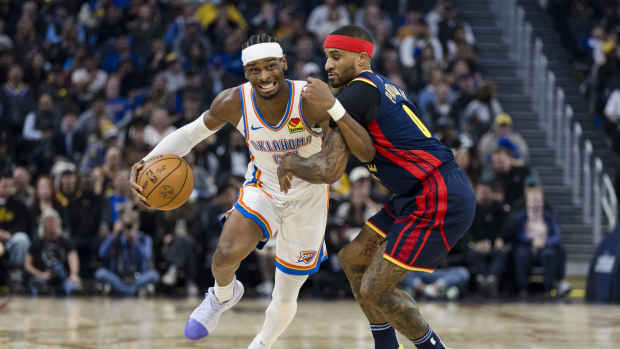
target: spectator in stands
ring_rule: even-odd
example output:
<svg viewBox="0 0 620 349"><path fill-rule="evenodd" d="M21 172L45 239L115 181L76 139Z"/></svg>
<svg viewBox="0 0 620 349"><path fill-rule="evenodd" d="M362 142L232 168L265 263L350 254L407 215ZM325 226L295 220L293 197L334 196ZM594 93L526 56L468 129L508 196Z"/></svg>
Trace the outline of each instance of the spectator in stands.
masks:
<svg viewBox="0 0 620 349"><path fill-rule="evenodd" d="M85 61L84 65L75 69L71 75L72 86L78 90L78 99L85 103L89 103L97 93L101 92L105 86L108 76L106 72L98 68L96 60L92 57L87 57Z"/></svg>
<svg viewBox="0 0 620 349"><path fill-rule="evenodd" d="M39 98L38 107L35 111L31 111L26 117L23 128L23 138L27 143L27 149L23 149L30 154L30 161L43 161L47 166L53 156L50 143L53 132L60 119L56 109L51 95L47 93L43 93Z"/></svg>
<svg viewBox="0 0 620 349"><path fill-rule="evenodd" d="M31 94L30 87L23 81L23 68L18 64L13 64L7 72L6 81L3 85L2 91L3 97L3 111L1 120L3 124L1 127L8 129L11 132L21 131L25 117L30 111L36 97Z"/></svg>
<svg viewBox="0 0 620 349"><path fill-rule="evenodd" d="M149 47L148 45L155 39L161 37L162 33L161 20L161 12L155 9L153 3L146 3L138 7L137 14L137 18L132 22L130 22L128 26L131 31L132 40L137 53L142 57L146 56Z"/></svg>
<svg viewBox="0 0 620 349"><path fill-rule="evenodd" d="M195 282L196 276L196 257L194 253L194 242L187 229L187 221L181 218L176 220L175 226L173 234L166 234L163 238L163 246L162 248L163 256L168 267L161 279L162 283L168 286L173 286L177 284L179 274L183 275L185 279L185 284L187 295L193 297L198 294L198 289Z"/></svg>
<svg viewBox="0 0 620 349"><path fill-rule="evenodd" d="M513 131L512 124L512 118L506 113L500 113L495 118L493 129L486 133L480 140L478 147L481 156L483 160L487 164L491 162L491 157L494 151L498 148L500 139L506 137L516 146L516 150L520 159L526 164L529 162L529 152L527 144L524 138L517 132Z"/></svg>
<svg viewBox="0 0 620 349"><path fill-rule="evenodd" d="M202 244L205 255L204 257L210 258L216 247L222 227L222 223L230 212L237 198L239 188L228 181L225 181L218 186L217 194L208 206L206 212L208 213L204 215L208 220L206 226L206 234L204 234Z"/></svg>
<svg viewBox="0 0 620 349"><path fill-rule="evenodd" d="M341 266L337 257L338 252L348 243L350 242L352 237L347 226L341 218L336 216L330 216L328 219L325 241L329 258L323 264L319 272L312 277L313 293L314 297L322 297L326 299L333 299L351 295L350 287L346 281L346 276Z"/></svg>
<svg viewBox="0 0 620 349"><path fill-rule="evenodd" d="M475 218L467 236L468 254L467 258L470 272L474 275L479 290L484 292L491 296L497 296L500 277L503 272L507 255L507 248L505 244L503 231L508 214L507 208L503 203L503 189L500 182L495 181L491 172L483 175L482 181L476 185L476 197L477 205ZM499 192L499 196L492 193Z"/></svg>
<svg viewBox="0 0 620 349"><path fill-rule="evenodd" d="M119 75L111 75L108 79L105 92L106 98L105 112L110 121L111 121L118 127L124 127L131 119L131 108L129 99L121 94L121 80Z"/></svg>
<svg viewBox="0 0 620 349"><path fill-rule="evenodd" d="M27 207L31 207L34 202L35 198L35 191L31 183L31 176L29 172L25 167L21 166L17 166L13 171L13 177L14 181L15 189L14 197Z"/></svg>
<svg viewBox="0 0 620 349"><path fill-rule="evenodd" d="M308 18L306 26L307 30L315 34L320 42L322 42L328 34L341 27L350 24L349 14L344 6L339 4L340 0L324 0L323 4L313 9Z"/></svg>
<svg viewBox="0 0 620 349"><path fill-rule="evenodd" d="M8 168L0 170L0 245L2 245L3 254L8 255L9 266L10 286L13 291L18 293L23 291L23 276L22 271L27 251L30 246L29 231L30 231L28 210L20 201L13 196L15 189L14 181Z"/></svg>
<svg viewBox="0 0 620 349"><path fill-rule="evenodd" d="M175 131L177 129L175 127L170 125L170 121L168 113L165 109L157 107L153 111L151 116L149 125L147 125L144 131L144 140L149 146L154 147L162 139L169 134Z"/></svg>
<svg viewBox="0 0 620 349"><path fill-rule="evenodd" d="M77 117L80 110L75 106L68 106L66 109L59 128L56 128L51 138L51 145L54 155L63 157L73 162L75 161L79 161L86 150L87 144L87 139L86 135L77 129Z"/></svg>
<svg viewBox="0 0 620 349"><path fill-rule="evenodd" d="M496 174L499 180L503 185L505 192L504 198L506 203L512 207L518 206L523 204L523 199L524 195L523 190L526 180L529 179L532 184L540 184L537 174L527 166L522 164L519 160L514 158L514 152L517 147L508 140L504 138L505 142L501 143L499 148L494 151L492 157L492 167Z"/></svg>
<svg viewBox="0 0 620 349"><path fill-rule="evenodd" d="M81 274L85 277L89 277L93 275L92 270L96 258L99 243L98 232L103 220L103 206L105 202L103 194L103 175L100 168L96 168L92 173L87 173L79 174L70 172L62 174L60 178L60 188L59 193L60 198L65 198L67 203L63 213L67 220L67 232L79 255L81 268L80 269Z"/></svg>
<svg viewBox="0 0 620 349"><path fill-rule="evenodd" d="M144 293L145 288L147 294L152 294L154 290L154 285L159 279L158 273L151 267L152 249L152 239L141 232L138 214L130 203L122 208L121 218L115 222L112 232L108 235L99 248L99 256L104 262L105 266L98 269L95 274L96 280L104 285L104 294L112 290L123 296L130 296Z"/></svg>
<svg viewBox="0 0 620 349"><path fill-rule="evenodd" d="M464 124L464 111L471 102L474 101L477 95L477 86L478 82L476 76L473 74L469 73L469 68L467 64L463 63L459 63L454 65L453 69L457 79L458 95L454 102L451 110L452 114L452 118L461 130L465 131L469 128ZM457 71L457 67L462 67L463 70L460 75L456 75Z"/></svg>
<svg viewBox="0 0 620 349"><path fill-rule="evenodd" d="M38 176L35 187L35 200L33 204L30 208L29 214L31 218L31 227L30 231L32 231L34 236L30 236L33 238L36 237L36 234L39 230L40 225L42 221L42 216L45 211L52 210L56 211L56 213L61 212L62 208L60 204L56 199L54 182L52 178L46 175L43 175L39 177Z"/></svg>
<svg viewBox="0 0 620 349"><path fill-rule="evenodd" d="M466 267L450 267L446 268L438 268L431 273L423 271L414 271L408 274L400 285L414 296L420 295L432 299L445 298L449 300L457 300L461 293L460 289L464 288L470 278L470 274Z"/></svg>
<svg viewBox="0 0 620 349"><path fill-rule="evenodd" d="M402 65L407 68L411 68L420 64L423 52L422 52L427 46L430 53L426 56L431 56L439 62L442 62L444 56L442 47L440 42L437 38L432 36L428 26L422 19L420 21L411 25L411 34L403 38L400 44L400 56Z"/></svg>
<svg viewBox="0 0 620 349"><path fill-rule="evenodd" d="M532 265L540 265L543 269L545 291L551 291L564 277L564 270L566 261L561 238L561 233L552 212L544 208L544 194L541 186L533 186L525 188L525 198L526 202L525 209L515 214L514 218L513 233L515 237L514 250L515 279L517 291L523 296L527 295L527 286Z"/></svg>
<svg viewBox="0 0 620 349"><path fill-rule="evenodd" d="M616 151L620 153L620 86L614 89L606 103L605 107L604 112L605 117L603 121L603 124L607 133L611 138L614 147Z"/></svg>
<svg viewBox="0 0 620 349"><path fill-rule="evenodd" d="M149 151L151 147L145 140L145 130L148 124L148 120L144 118L140 117L134 119L128 126L122 149L123 153L121 157L123 160L123 166L128 166L141 160Z"/></svg>
<svg viewBox="0 0 620 349"><path fill-rule="evenodd" d="M494 83L490 82L484 82L478 91L476 97L468 104L463 112L461 128L468 132L477 142L490 128L493 119L503 111L496 97L496 87Z"/></svg>
<svg viewBox="0 0 620 349"><path fill-rule="evenodd" d="M451 119L452 108L450 87L446 83L438 82L434 88L434 95L433 99L428 105L429 127L435 128L440 125L440 120L444 120L443 123L449 122L454 124L454 120Z"/></svg>
<svg viewBox="0 0 620 349"><path fill-rule="evenodd" d="M338 206L336 212L336 216L340 219L350 228L356 230L356 234L362 228L366 221L380 210L381 206L370 198L372 184L369 170L365 167L359 167L353 168L349 174L349 180L351 184L351 194L349 199Z"/></svg>
<svg viewBox="0 0 620 349"><path fill-rule="evenodd" d="M111 120L107 118L106 109L106 99L104 94L100 93L94 96L92 103L89 108L80 115L76 125L76 129L81 132L88 135L97 134L102 134L105 128L111 126Z"/></svg>
<svg viewBox="0 0 620 349"><path fill-rule="evenodd" d="M28 251L25 262L25 270L31 275L30 286L31 293L36 296L40 293L46 293L50 291L54 293L69 295L74 291L81 288L81 280L79 276L80 265L77 253L71 241L62 236L61 221L60 216L52 209L46 209L43 213L41 219L40 238L35 240Z"/></svg>
<svg viewBox="0 0 620 349"><path fill-rule="evenodd" d="M392 22L389 16L383 12L380 6L382 2L379 0L366 0L364 7L359 8L355 13L353 24L357 25L364 28L376 37L377 31L382 30L378 28L384 26L388 32L392 32Z"/></svg>
<svg viewBox="0 0 620 349"><path fill-rule="evenodd" d="M140 69L141 65L141 57L132 48L130 42L129 34L122 34L116 37L114 47L105 55L101 64L103 69L109 74L117 72L120 66L121 61L126 58L130 59L134 65Z"/></svg>
<svg viewBox="0 0 620 349"><path fill-rule="evenodd" d="M483 168L479 153L471 140L466 135L459 135L459 147L454 150L455 160L459 166L467 175L470 182L474 184L477 183L481 175Z"/></svg>
<svg viewBox="0 0 620 349"><path fill-rule="evenodd" d="M115 174L111 190L111 194L107 195L107 202L105 206L105 211L104 218L108 225L112 226L117 223L122 213L122 209L129 200L129 171L126 169L122 169L115 173Z"/></svg>

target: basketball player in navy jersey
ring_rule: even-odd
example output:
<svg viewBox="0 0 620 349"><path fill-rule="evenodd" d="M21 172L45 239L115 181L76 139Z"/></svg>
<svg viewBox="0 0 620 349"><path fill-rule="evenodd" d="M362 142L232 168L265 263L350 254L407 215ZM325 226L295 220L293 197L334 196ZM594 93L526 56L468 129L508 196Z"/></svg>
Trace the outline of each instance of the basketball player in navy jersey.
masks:
<svg viewBox="0 0 620 349"><path fill-rule="evenodd" d="M419 348L445 348L439 337L423 318L414 300L397 286L409 272L416 270L430 272L471 226L475 210L475 196L466 175L455 163L451 150L435 139L417 116L415 107L402 89L384 77L372 71L370 63L374 48L370 35L362 28L355 26L345 26L328 35L324 43L324 51L327 57L325 66L330 86L341 89L337 97L333 97L327 84L319 80L310 78L302 94L304 99L319 109L327 110L333 122L331 127L340 127L341 121L351 117L365 127L371 137L376 153L367 166L374 178L392 191L393 197L379 213L369 219L358 236L340 251L339 260L350 282L354 295L368 319L377 349L400 349L393 327L411 340ZM311 182L317 178L325 164L316 159L305 159L292 155L280 162L279 175L284 180L292 175ZM341 132L347 144L357 144L360 138L349 132ZM281 187L286 190L286 182L281 180Z"/></svg>

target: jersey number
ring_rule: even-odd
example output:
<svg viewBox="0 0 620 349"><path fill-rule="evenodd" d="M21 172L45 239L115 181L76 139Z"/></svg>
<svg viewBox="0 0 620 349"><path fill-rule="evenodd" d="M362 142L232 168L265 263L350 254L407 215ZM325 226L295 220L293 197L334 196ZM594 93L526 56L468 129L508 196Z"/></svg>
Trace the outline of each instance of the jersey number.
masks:
<svg viewBox="0 0 620 349"><path fill-rule="evenodd" d="M421 131L427 138L428 138L432 137L429 131L423 123L417 116L408 106L403 104L402 107L404 110Z"/></svg>

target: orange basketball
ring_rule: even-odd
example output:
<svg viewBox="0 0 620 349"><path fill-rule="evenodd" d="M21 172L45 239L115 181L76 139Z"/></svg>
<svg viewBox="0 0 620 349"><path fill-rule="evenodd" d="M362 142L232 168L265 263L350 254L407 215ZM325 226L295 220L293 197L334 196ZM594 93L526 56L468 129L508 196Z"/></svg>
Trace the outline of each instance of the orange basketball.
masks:
<svg viewBox="0 0 620 349"><path fill-rule="evenodd" d="M146 162L138 177L137 182L142 188L142 194L146 199L147 204L152 208L162 210L172 210L179 207L185 203L188 199L193 190L194 180L192 169L184 159L176 155L168 154L153 159Z"/></svg>

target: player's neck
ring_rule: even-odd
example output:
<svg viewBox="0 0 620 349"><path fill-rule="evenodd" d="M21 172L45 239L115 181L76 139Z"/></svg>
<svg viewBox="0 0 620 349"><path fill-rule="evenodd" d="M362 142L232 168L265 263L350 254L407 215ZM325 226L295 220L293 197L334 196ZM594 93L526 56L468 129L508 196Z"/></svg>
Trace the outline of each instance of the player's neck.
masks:
<svg viewBox="0 0 620 349"><path fill-rule="evenodd" d="M365 72L372 72L372 70L370 66L366 67L363 67L356 71L356 75L355 75L356 77Z"/></svg>

